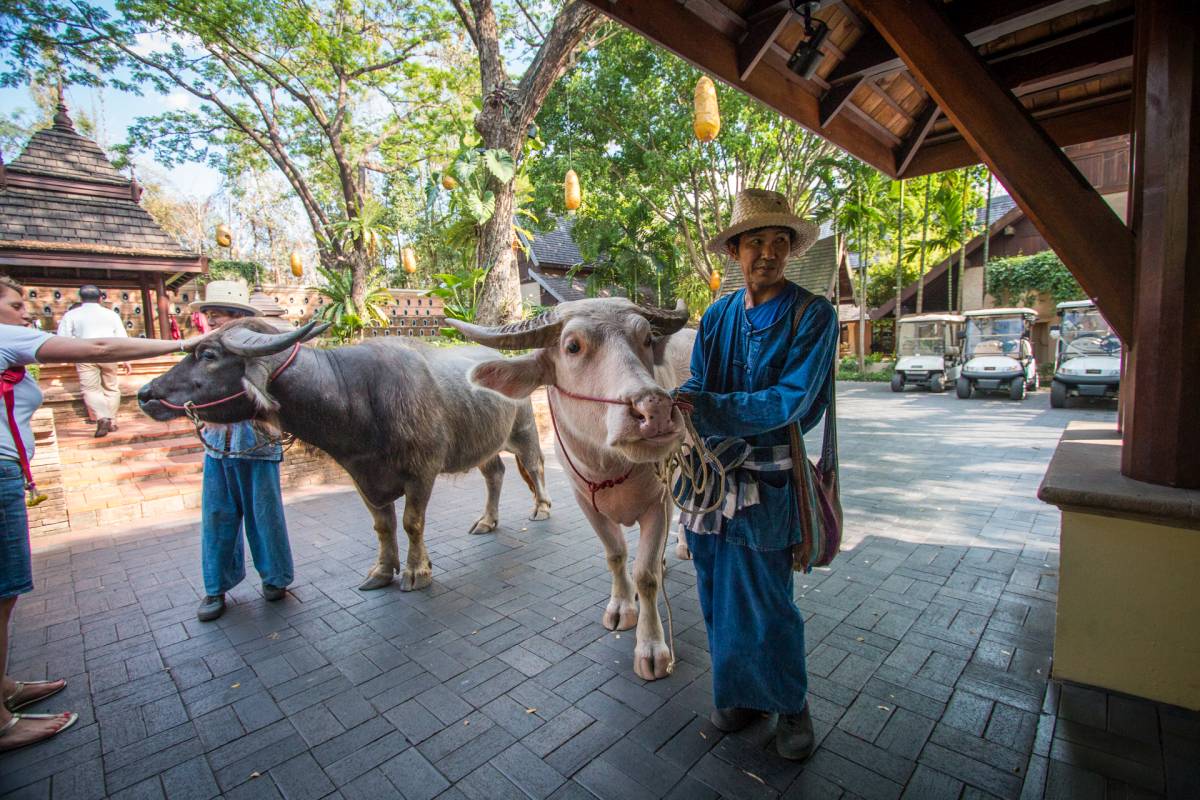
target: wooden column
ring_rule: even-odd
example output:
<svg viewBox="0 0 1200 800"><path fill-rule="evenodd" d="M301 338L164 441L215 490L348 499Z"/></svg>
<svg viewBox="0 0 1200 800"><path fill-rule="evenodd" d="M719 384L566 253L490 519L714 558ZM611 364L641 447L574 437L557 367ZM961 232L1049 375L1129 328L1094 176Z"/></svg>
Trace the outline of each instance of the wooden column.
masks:
<svg viewBox="0 0 1200 800"><path fill-rule="evenodd" d="M1129 290L1133 277L1133 237L1126 227L1009 90L1003 87L972 45L953 29L939 3L932 0L847 0L851 8L870 21L920 81L982 160L998 174L1016 201L1090 296L1094 297L1111 325L1126 342L1132 333L1133 305Z"/></svg>
<svg viewBox="0 0 1200 800"><path fill-rule="evenodd" d="M159 338L166 339L171 339L170 324L170 302L166 290L164 279L162 273L156 273L155 278L155 288L157 296L158 324L160 334Z"/></svg>
<svg viewBox="0 0 1200 800"><path fill-rule="evenodd" d="M1121 390L1133 389L1133 398L1126 396L1123 430L1122 472L1129 478L1184 488L1200 488L1200 282L1200 26L1194 6L1187 0L1144 0L1136 5L1136 103L1131 220L1137 238L1134 334L1125 371L1127 381Z"/></svg>
<svg viewBox="0 0 1200 800"><path fill-rule="evenodd" d="M159 338L154 326L154 317L155 319L150 291L149 279L144 273L140 277L140 284L142 303L144 331L147 338Z"/></svg>

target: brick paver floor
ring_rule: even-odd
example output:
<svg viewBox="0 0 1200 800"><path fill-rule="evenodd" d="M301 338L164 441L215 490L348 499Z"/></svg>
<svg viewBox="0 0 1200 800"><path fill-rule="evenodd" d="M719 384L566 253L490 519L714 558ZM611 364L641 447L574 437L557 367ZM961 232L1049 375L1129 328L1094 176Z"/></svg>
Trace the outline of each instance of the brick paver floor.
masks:
<svg viewBox="0 0 1200 800"><path fill-rule="evenodd" d="M289 497L287 511L298 570L293 595L277 605L263 602L253 579L234 591L229 611L218 623L198 624L193 613L200 591L197 525L187 520L51 544L35 556L38 591L18 603L12 673L21 677L68 676L71 687L48 706L78 710L80 723L53 742L0 758L0 794L5 798L477 798L911 798L1200 796L1200 717L1140 700L1050 681L1057 566L1057 513L1033 496L1062 429L1071 418L1113 418L1111 407L1052 411L1043 392L1023 402L890 393L883 385L844 385L840 402L848 547L831 568L797 576L796 593L807 620L811 706L821 746L805 766L774 756L770 720L724 737L706 721L711 699L706 643L689 564L667 555L678 664L671 678L646 684L632 673L633 632L610 634L598 624L610 585L600 550L551 456L552 520L525 522L532 500L511 467L505 480L501 529L496 535L465 535L483 502L478 474L442 479L432 502L427 536L436 574L432 588L415 593L355 590L375 552L368 514L347 487Z"/></svg>

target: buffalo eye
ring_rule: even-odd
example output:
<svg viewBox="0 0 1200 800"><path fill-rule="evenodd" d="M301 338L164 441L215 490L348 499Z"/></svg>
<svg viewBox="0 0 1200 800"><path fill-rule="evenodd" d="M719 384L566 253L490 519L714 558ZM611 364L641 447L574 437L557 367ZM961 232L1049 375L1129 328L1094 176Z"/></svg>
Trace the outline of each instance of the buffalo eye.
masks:
<svg viewBox="0 0 1200 800"><path fill-rule="evenodd" d="M566 343L564 348L568 354L576 354L580 352L581 346L577 340L572 339Z"/></svg>
<svg viewBox="0 0 1200 800"><path fill-rule="evenodd" d="M201 360L210 361L215 361L218 357L217 353L211 349L204 349L197 355Z"/></svg>

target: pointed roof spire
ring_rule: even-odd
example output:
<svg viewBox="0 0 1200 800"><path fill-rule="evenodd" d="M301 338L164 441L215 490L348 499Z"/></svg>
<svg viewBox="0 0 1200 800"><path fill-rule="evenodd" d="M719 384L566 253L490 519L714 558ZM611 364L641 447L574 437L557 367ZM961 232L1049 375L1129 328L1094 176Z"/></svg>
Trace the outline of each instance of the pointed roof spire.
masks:
<svg viewBox="0 0 1200 800"><path fill-rule="evenodd" d="M53 118L53 128L58 130L74 132L73 123L69 116L67 107L65 103L64 90L63 84L60 77L57 86L57 108L56 113Z"/></svg>

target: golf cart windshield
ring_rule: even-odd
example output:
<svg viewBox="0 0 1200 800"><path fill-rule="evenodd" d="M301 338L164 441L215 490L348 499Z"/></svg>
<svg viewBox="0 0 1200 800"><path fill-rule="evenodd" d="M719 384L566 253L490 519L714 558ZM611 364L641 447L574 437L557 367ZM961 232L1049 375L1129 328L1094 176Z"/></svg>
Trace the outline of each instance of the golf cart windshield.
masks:
<svg viewBox="0 0 1200 800"><path fill-rule="evenodd" d="M1093 307L1063 309L1060 330L1061 361L1066 361L1077 356L1119 356L1121 351L1121 343L1097 309Z"/></svg>
<svg viewBox="0 0 1200 800"><path fill-rule="evenodd" d="M969 317L966 324L965 354L968 359L982 356L999 355L1021 358L1021 349L1020 345L1025 326L1023 317L1018 315L997 317Z"/></svg>
<svg viewBox="0 0 1200 800"><path fill-rule="evenodd" d="M946 323L941 321L932 321L915 323L901 323L899 331L899 355L904 356L944 356L946 347L944 334Z"/></svg>

